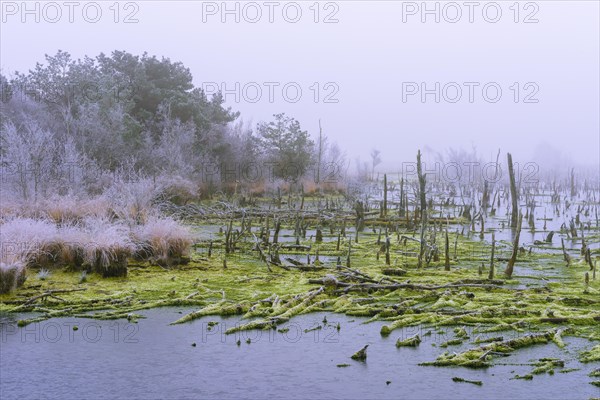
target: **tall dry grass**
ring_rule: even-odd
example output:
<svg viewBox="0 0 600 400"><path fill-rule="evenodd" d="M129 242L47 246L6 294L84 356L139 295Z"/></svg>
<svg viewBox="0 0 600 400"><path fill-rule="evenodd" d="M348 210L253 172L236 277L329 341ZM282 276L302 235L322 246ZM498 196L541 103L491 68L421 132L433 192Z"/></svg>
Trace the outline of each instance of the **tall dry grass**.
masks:
<svg viewBox="0 0 600 400"><path fill-rule="evenodd" d="M192 236L189 230L171 218L152 217L145 224L138 227L134 232L134 236L137 243L139 251L138 255L144 258L152 259L163 266L168 266L185 263L192 243Z"/></svg>
<svg viewBox="0 0 600 400"><path fill-rule="evenodd" d="M28 268L49 270L66 267L72 270L81 270L98 273L105 277L127 275L128 258L133 256L155 262L162 266L170 266L186 263L193 239L189 230L173 219L152 215L147 218L145 224L131 226L121 221L105 216L84 216L73 219L62 216L58 221L48 217L41 219L14 217L2 220L0 224L0 245L1 249L0 262L2 266L0 288L7 291L15 288L18 284L23 282Z"/></svg>
<svg viewBox="0 0 600 400"><path fill-rule="evenodd" d="M0 226L0 293L8 292L23 284L26 278L26 269L29 264L44 262L53 258L55 249L54 242L56 238L57 230L53 224L44 220L13 218L7 220L3 220Z"/></svg>
<svg viewBox="0 0 600 400"><path fill-rule="evenodd" d="M112 276L123 276L127 275L127 259L135 252L136 248L130 234L130 229L125 225L121 223L110 222L108 219L88 217L84 222L82 231L88 238L83 247L83 265L93 271L101 274L105 277Z"/></svg>
<svg viewBox="0 0 600 400"><path fill-rule="evenodd" d="M7 257L0 261L0 294L7 293L22 285L26 279L26 270L25 265L22 261L15 257Z"/></svg>
<svg viewBox="0 0 600 400"><path fill-rule="evenodd" d="M190 232L174 219L158 216L157 206L159 202L175 200L184 204L194 198L198 192L197 186L183 179L160 179L156 181L144 177L134 181L115 180L103 193L92 198L73 195L54 196L35 201L17 202L0 192L0 291L11 291L24 281L28 269L40 269L49 270L66 267L70 269L97 273L106 276L126 276L128 259L133 256L168 266L187 262L192 239Z"/></svg>

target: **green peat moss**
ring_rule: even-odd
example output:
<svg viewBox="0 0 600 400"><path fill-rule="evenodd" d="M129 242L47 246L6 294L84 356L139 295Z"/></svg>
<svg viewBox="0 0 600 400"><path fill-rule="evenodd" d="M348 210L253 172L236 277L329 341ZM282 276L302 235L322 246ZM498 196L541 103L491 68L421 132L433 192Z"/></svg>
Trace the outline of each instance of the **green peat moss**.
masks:
<svg viewBox="0 0 600 400"><path fill-rule="evenodd" d="M485 354L490 348L495 352L510 352L520 347L515 341L507 347L493 332L514 332L526 337L528 332L551 332L535 343L553 342L564 347L561 332L567 327L570 334L600 341L600 279L591 280L586 291L582 277L588 268L583 262L565 267L560 254L538 253L519 255L512 280L497 279L490 281L477 273L484 254L489 254L489 246L458 235L455 259L452 245L451 270L445 272L442 260L417 270L418 243L409 240L404 244L391 234L391 266L385 265L385 257L377 258L377 236L367 229L359 237L359 243L352 243L351 268L371 277L375 282L389 284L410 282L412 286L395 289L366 289L347 291L345 287L328 287L322 291L308 280L341 273L333 263L323 263L323 270L305 271L271 265L271 272L260 259L252 241L240 242L235 253L225 255L222 236L213 240L212 257L204 251L193 252L190 264L169 269L147 263L130 262L127 277L102 278L99 274L88 274L84 283L79 272L67 269L56 270L45 280L40 280L34 270L28 271L26 284L11 293L0 295L0 312L13 313L35 312L37 317L19 320L19 326L55 317L72 317L134 320L141 317L136 311L166 306L189 307L197 309L172 323L187 323L209 315L239 315L247 321L231 329L235 331L254 329L273 329L297 315L321 311L368 317L370 322L382 321L381 335L385 336L398 329L420 325L435 332L448 326L457 327L454 340L466 340L470 333L478 336L474 343L490 343L480 348L457 354L443 353L432 365L453 365L473 367L492 366L493 354ZM521 285L519 270L525 264L543 276L545 269L560 269L561 281L551 282L538 278L534 286ZM339 251L336 240L326 241L318 245L320 256L340 257L345 265L350 237L342 238ZM600 361L600 345L581 353L581 362ZM399 268L407 273L401 276L384 275L385 268ZM307 239L299 242L312 248L308 252L314 261L316 248L314 241ZM306 257L307 251L286 251L285 255L294 254ZM205 251L209 242L200 242L194 248ZM40 297L43 293L78 289ZM227 259L227 269L223 269L223 259ZM499 272L505 263L497 262ZM283 229L293 228L290 221ZM422 288L448 286L438 289Z"/></svg>

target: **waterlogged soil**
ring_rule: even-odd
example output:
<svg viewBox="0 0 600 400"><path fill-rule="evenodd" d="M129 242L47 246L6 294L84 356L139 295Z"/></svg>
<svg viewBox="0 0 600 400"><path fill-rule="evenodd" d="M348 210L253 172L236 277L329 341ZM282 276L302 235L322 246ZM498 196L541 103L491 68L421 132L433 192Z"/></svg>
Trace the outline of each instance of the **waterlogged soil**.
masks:
<svg viewBox="0 0 600 400"><path fill-rule="evenodd" d="M281 331L244 331L231 335L223 334L227 329L243 323L240 317L205 317L184 325L169 325L172 321L189 312L192 308L171 307L141 311L144 318L134 324L126 321L96 321L78 318L58 318L21 328L6 320L1 324L2 332L0 367L2 373L1 398L203 398L250 399L267 397L300 399L309 398L385 399L404 398L438 398L440 394L449 399L480 398L509 399L522 398L539 399L598 398L598 387L588 384L594 364L578 362L579 351L590 346L588 340L574 337L565 338L566 347L560 348L553 344L529 347L502 359L501 364L489 369L443 368L419 366L422 361L435 359L443 342L455 336L451 327L427 336L428 328L417 326L399 330L389 337L379 336L382 322L366 323L366 318L321 312L298 316L281 327ZM515 380L514 376L530 374L536 361L543 357L564 359L564 367L556 368L553 373L535 374L532 380ZM417 333L423 338L419 347L395 347L396 338L409 337ZM369 344L367 361L355 362L349 357L364 344ZM454 377L482 382L482 386L452 381ZM467 340L464 345L454 347L454 352L474 345ZM496 332L507 337L519 337L516 332Z"/></svg>
<svg viewBox="0 0 600 400"><path fill-rule="evenodd" d="M349 226L338 247L338 236L323 228L324 242L315 244L316 229L298 242L311 250L279 249L283 266L269 265L260 259L252 233L238 243L235 253L224 253L224 235L218 231L225 223L194 224L197 239L189 264L170 268L130 260L128 277L107 279L93 273L82 279L81 273L55 268L43 280L31 269L25 285L12 293L0 296L0 311L6 315L2 340L2 397L44 397L87 397L114 397L139 396L140 387L158 397L256 398L271 393L276 397L367 398L436 397L474 398L478 397L509 398L522 397L565 398L564 387L570 387L574 398L600 397L588 373L600 363L600 275L595 279L579 252L581 242L575 240L565 243L572 260L568 267L563 259L558 233L553 244L520 251L512 278L502 275L510 252L510 237L497 236L494 278L488 279L491 243L468 229L461 234L460 225L450 226L450 271L444 271L444 256L417 269L418 241L401 239L403 235L417 239L416 231L390 233L390 261L387 265L378 228L367 227L357 238ZM455 367L471 353L462 353L487 343L472 343L492 334L506 340L525 335L550 335L542 342L488 353L476 351L482 368ZM99 323L103 338L95 342L84 338L80 344L43 339L44 325L70 323L91 328L82 331L90 335ZM533 363L547 357L560 358L564 366L528 379L511 379L533 373ZM416 347L395 347L396 339L420 334L421 343ZM26 384L16 366L34 371L43 385ZM283 247L296 241L290 223L279 232ZM443 360L453 353L459 354L449 367L424 366L418 364ZM369 343L367 362L362 363L349 359L352 354ZM595 228L586 231L586 243L596 250L599 236ZM31 343L27 331L42 328L42 340ZM483 385L452 381L453 376L470 381L482 381ZM437 232L437 246L443 250L443 232ZM73 386L63 385L65 375L73 378ZM458 337L454 329L463 329L469 338ZM138 342L124 341L125 334L134 335ZM297 341L291 340L297 330L301 335ZM308 269L296 265L309 261ZM256 223L251 232L260 235Z"/></svg>

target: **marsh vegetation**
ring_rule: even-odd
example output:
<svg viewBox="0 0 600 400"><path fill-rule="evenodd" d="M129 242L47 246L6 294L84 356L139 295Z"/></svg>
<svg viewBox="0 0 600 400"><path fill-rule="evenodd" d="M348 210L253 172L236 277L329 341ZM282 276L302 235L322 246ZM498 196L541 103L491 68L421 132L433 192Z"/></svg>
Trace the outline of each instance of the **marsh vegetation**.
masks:
<svg viewBox="0 0 600 400"><path fill-rule="evenodd" d="M422 359L420 368L447 367L488 368L510 361L514 353L533 346L566 346L565 336L590 341L582 352L564 355L592 365L600 360L600 280L596 267L600 256L599 187L594 175L576 171L541 173L532 178L515 167L511 155L498 153L494 166L508 173L493 181L480 172L452 181L424 171L425 155L417 151L413 170L396 173L376 173L379 154L374 151L370 165L349 174L343 153L321 133L313 140L294 119L278 113L273 122L259 124L255 132L233 122L238 115L222 107L218 96L210 100L191 86L189 71L179 64L146 56L139 58L119 53L80 63L60 52L43 66L10 82L14 93L3 110L7 122L2 127L3 183L1 223L0 311L18 320L19 327L54 318L121 319L133 322L143 317L142 310L172 306L194 309L168 322L175 326L210 316L236 316L240 322L224 331L225 336L253 330L277 331L297 317L323 311L362 319L364 324L381 323L377 335L386 338L413 326L428 334L448 327L452 330L434 359ZM115 79L128 77L148 88L120 104L108 96L98 103L61 96L58 70L95 78L109 89ZM363 336L354 340L355 348L339 362L370 362L374 338ZM569 360L543 357L531 362L531 376L563 371ZM41 102L16 98L20 85L50 79L57 86L44 86ZM255 179L243 179L248 170L236 168L257 158L276 167ZM394 339L389 347L421 349L424 333ZM449 153L446 163L480 162L476 155ZM171 80L169 93L155 93L163 73ZM75 174L65 178L63 166L75 161ZM160 99L167 95L180 101L167 107ZM479 385L484 383L456 377L455 382ZM231 181L226 164L236 166ZM52 92L52 101L43 101Z"/></svg>

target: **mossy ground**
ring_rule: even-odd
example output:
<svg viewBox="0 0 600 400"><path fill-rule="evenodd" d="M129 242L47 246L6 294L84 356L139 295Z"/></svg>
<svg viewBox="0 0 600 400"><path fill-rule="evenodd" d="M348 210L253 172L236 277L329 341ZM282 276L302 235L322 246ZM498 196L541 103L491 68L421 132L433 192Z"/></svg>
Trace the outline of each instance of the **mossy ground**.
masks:
<svg viewBox="0 0 600 400"><path fill-rule="evenodd" d="M323 291L315 293L319 286L309 283L309 279L319 279L328 274L344 278L355 284L361 283L331 262L322 263L320 270L304 271L271 266L271 273L259 258L251 236L240 242L235 253L225 255L223 246L224 236L215 234L211 258L207 255L208 240L197 244L189 264L170 269L131 260L127 277L106 279L96 274L89 274L85 282L80 282L80 272L57 270L44 280L39 279L34 270L28 271L26 285L11 293L0 296L0 312L12 313L35 312L39 316L20 322L24 324L58 316L74 316L92 318L136 318L137 310L165 306L195 306L199 311L183 318L182 323L204 315L243 314L250 323L237 329L271 329L297 314L318 311L330 311L370 317L370 321L385 321L380 334L387 335L397 329L413 325L472 327L474 335L499 331L538 332L557 327L570 328L570 334L600 341L600 276L584 285L584 275L590 268L577 258L568 268L559 255L540 251L520 253L512 279L505 279L502 273L507 262L496 260L495 280L488 280L490 247L486 244L458 234L454 251L456 234L452 232L450 249L451 271L444 271L444 256L417 270L418 242L397 240L403 235L414 237L414 233L391 233L390 265L386 265L377 234L368 225L356 244L353 233L343 237L337 250L337 230L332 234L324 228L325 242L316 244L310 235L299 243L312 247L309 253L313 262L316 255L339 257L345 266L348 253L348 240L352 241L350 267L361 272L377 283L389 285L408 283L414 286L395 289L348 288L325 285ZM481 352L460 355L461 362L442 356L448 365L481 364ZM401 268L407 272L402 276L383 275L384 268ZM597 345L584 358L597 362ZM286 251L286 254L306 256L307 252ZM461 329L457 339L468 340ZM45 292L51 295L31 300ZM559 337L552 340L561 346L562 341ZM437 290L429 287L451 285ZM256 221L252 231L259 233ZM289 222L283 229L294 229ZM440 247L443 237L438 231ZM225 226L223 221L210 221ZM228 260L226 269L222 259ZM83 289L70 292L57 291Z"/></svg>

